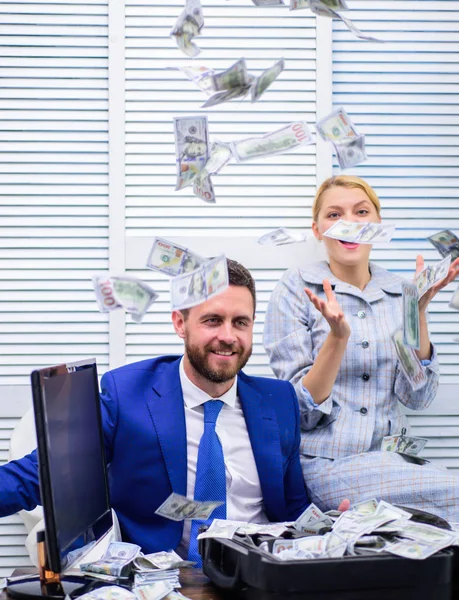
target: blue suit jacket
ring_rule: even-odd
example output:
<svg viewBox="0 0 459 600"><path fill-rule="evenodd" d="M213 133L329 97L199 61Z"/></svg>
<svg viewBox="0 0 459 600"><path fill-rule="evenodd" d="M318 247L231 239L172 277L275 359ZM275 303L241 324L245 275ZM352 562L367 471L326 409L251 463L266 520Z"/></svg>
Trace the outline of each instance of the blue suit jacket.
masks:
<svg viewBox="0 0 459 600"><path fill-rule="evenodd" d="M156 515L154 511L173 491L186 496L187 482L187 452L184 404L179 375L180 356L164 356L128 365L106 373L101 380L102 417L107 461L109 465L111 502L119 518L124 540L139 544L146 553L178 547L182 536L183 522L175 522ZM270 379L250 377L241 372L238 377L238 393L242 406L260 480L266 514L271 521L293 520L309 505L299 460L299 445L300 439L298 403L291 383ZM22 459L0 467L0 517L24 508L29 509L40 502L39 495L35 452Z"/></svg>

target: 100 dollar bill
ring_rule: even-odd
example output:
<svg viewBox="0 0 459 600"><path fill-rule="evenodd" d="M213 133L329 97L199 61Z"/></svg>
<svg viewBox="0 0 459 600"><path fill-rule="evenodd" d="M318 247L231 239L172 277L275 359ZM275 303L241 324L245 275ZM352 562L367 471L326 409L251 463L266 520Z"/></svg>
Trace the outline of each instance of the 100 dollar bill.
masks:
<svg viewBox="0 0 459 600"><path fill-rule="evenodd" d="M171 280L171 302L173 310L178 310L193 307L224 291L228 287L229 283L227 262L225 255L210 260L194 271L177 277Z"/></svg>
<svg viewBox="0 0 459 600"><path fill-rule="evenodd" d="M174 277L194 270L203 264L206 260L186 248L179 245L166 239L157 237L155 238L147 260L147 268L169 275Z"/></svg>
<svg viewBox="0 0 459 600"><path fill-rule="evenodd" d="M232 143L232 150L235 157L238 162L243 162L249 160L282 153L286 152L302 145L312 144L313 140L308 125L305 121L294 122L279 130L261 137L248 138L240 141Z"/></svg>
<svg viewBox="0 0 459 600"><path fill-rule="evenodd" d="M407 282L402 282L402 289L403 313L403 342L405 346L418 350L420 350L420 326L418 294L418 290L416 284L412 284Z"/></svg>
<svg viewBox="0 0 459 600"><path fill-rule="evenodd" d="M418 390L426 384L427 378L425 371L413 349L404 345L403 340L403 334L402 329L397 329L392 336L393 341L399 361L400 366L414 391Z"/></svg>
<svg viewBox="0 0 459 600"><path fill-rule="evenodd" d="M177 177L176 190L180 190L192 184L193 180L202 170L207 162L209 155L208 121L206 116L198 115L200 116L174 117L174 125L177 169Z"/></svg>

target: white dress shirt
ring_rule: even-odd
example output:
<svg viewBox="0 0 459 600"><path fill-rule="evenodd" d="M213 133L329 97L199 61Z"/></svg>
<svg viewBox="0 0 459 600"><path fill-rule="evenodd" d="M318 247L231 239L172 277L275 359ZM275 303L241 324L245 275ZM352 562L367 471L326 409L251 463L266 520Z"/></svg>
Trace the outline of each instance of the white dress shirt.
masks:
<svg viewBox="0 0 459 600"><path fill-rule="evenodd" d="M242 408L241 404L237 396L237 377L232 387L218 399L224 403L216 423L216 432L221 443L225 462L227 519L261 523L268 522L264 509L260 482ZM208 394L192 383L185 373L182 357L180 365L180 379L184 401L187 437L187 497L193 500L196 477L196 469L199 444L204 430L204 411L203 404L210 399ZM191 525L191 520L185 520L182 539L177 551L182 557L187 558Z"/></svg>

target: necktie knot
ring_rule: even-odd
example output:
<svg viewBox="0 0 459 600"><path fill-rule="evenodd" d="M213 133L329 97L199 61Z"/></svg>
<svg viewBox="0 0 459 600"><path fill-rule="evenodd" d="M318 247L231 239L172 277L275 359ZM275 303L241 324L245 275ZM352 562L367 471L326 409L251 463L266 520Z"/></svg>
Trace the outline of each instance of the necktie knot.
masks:
<svg viewBox="0 0 459 600"><path fill-rule="evenodd" d="M219 400L207 400L204 405L204 419L205 423L210 423L215 425L219 414L223 406L223 401Z"/></svg>

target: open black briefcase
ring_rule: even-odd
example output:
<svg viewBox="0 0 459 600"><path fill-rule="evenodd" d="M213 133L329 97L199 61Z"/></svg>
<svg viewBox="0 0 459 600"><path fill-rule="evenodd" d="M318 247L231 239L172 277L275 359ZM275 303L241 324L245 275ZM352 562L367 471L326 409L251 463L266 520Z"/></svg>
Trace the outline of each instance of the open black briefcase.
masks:
<svg viewBox="0 0 459 600"><path fill-rule="evenodd" d="M228 591L228 598L238 598L246 600L450 600L453 563L453 550L446 549L424 560L413 560L382 553L376 556L346 556L334 559L280 561L257 548L251 547L240 541L208 538L200 541L204 573L217 586Z"/></svg>
<svg viewBox="0 0 459 600"><path fill-rule="evenodd" d="M216 586L227 591L227 598L249 600L444 600L457 599L459 573L455 573L453 582L453 571L459 570L459 554L455 554L452 548L445 549L424 560L412 560L385 553L374 555L346 556L339 558L326 558L307 560L280 561L268 553L249 543L240 535L231 540L207 538L199 541L199 548L203 561L203 570ZM423 511L402 507L413 514L413 520L451 529L446 521Z"/></svg>

